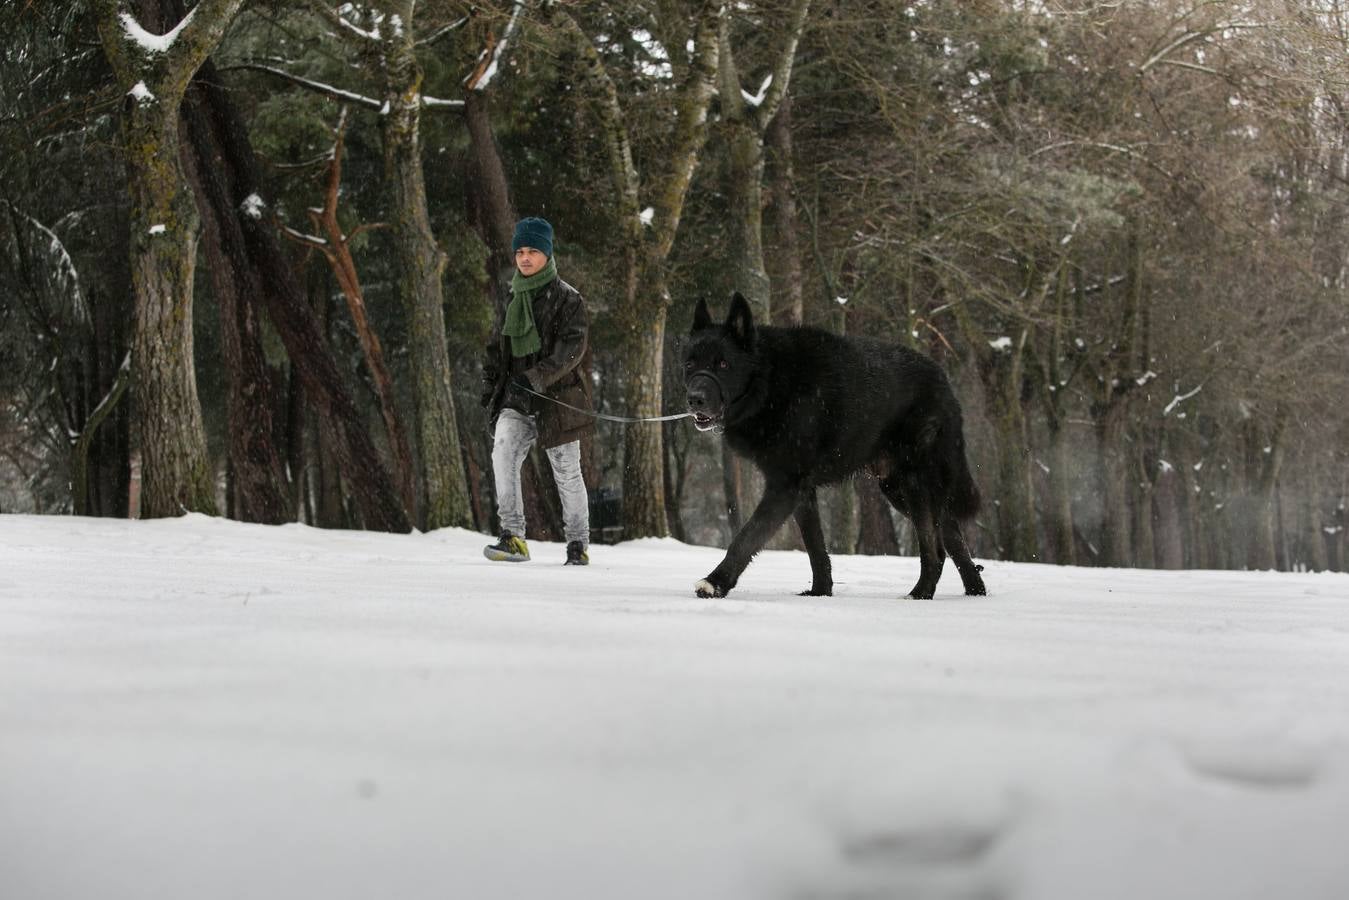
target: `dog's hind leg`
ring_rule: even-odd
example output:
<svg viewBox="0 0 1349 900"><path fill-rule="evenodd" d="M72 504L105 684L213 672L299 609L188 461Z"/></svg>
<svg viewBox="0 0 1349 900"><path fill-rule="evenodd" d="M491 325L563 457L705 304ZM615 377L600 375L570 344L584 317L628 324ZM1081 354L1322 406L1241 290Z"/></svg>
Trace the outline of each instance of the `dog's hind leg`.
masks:
<svg viewBox="0 0 1349 900"><path fill-rule="evenodd" d="M809 590L802 592L801 596L831 596L833 584L830 559L826 549L819 511L816 488L811 487L805 490L796 508L794 515L809 557L812 575L812 584Z"/></svg>
<svg viewBox="0 0 1349 900"><path fill-rule="evenodd" d="M987 591L980 573L980 567L975 564L972 559L959 524L955 519L948 516L942 521L941 538L945 550L949 553L959 572L967 595L974 596L985 596Z"/></svg>
<svg viewBox="0 0 1349 900"><path fill-rule="evenodd" d="M906 510L913 525L919 547L920 563L920 577L908 596L915 599L931 599L943 569L946 554L939 536L933 513L934 505L929 494L912 474L907 474L902 477L884 479L881 484L883 493L899 509Z"/></svg>
<svg viewBox="0 0 1349 900"><path fill-rule="evenodd" d="M724 597L734 588L747 565L792 512L800 500L800 491L795 485L773 484L766 485L763 497L751 517L733 538L724 559L710 574L695 585L695 595L702 597Z"/></svg>

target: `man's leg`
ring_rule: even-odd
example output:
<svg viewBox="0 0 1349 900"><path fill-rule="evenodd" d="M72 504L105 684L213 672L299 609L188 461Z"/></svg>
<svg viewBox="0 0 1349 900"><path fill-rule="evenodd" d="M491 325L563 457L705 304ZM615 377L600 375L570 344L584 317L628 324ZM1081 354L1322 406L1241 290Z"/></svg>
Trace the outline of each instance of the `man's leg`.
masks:
<svg viewBox="0 0 1349 900"><path fill-rule="evenodd" d="M583 548L588 547L589 537L588 495L582 474L580 444L578 440L548 450L547 454L551 464L562 507L565 537L568 543L579 541Z"/></svg>
<svg viewBox="0 0 1349 900"><path fill-rule="evenodd" d="M521 467L536 437L535 420L512 409L503 409L496 424L492 454L492 464L501 529L523 539L526 526L521 484Z"/></svg>

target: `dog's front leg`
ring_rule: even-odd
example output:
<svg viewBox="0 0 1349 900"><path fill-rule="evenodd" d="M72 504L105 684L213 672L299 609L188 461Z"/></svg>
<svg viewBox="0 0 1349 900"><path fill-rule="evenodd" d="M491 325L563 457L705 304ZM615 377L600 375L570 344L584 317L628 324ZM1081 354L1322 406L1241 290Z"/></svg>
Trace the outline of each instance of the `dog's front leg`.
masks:
<svg viewBox="0 0 1349 900"><path fill-rule="evenodd" d="M796 486L770 484L766 487L764 495L751 517L734 537L723 560L710 574L695 585L695 594L700 597L724 597L734 588L747 565L792 512L801 497Z"/></svg>

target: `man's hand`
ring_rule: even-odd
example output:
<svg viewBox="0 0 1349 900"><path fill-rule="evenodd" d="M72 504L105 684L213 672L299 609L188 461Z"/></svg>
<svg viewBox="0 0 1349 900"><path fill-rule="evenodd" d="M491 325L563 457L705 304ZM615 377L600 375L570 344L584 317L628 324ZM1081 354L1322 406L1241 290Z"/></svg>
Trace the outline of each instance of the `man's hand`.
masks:
<svg viewBox="0 0 1349 900"><path fill-rule="evenodd" d="M528 393L529 387L528 380L523 376L515 376L507 387L506 400L506 405L528 412L532 411L532 394Z"/></svg>
<svg viewBox="0 0 1349 900"><path fill-rule="evenodd" d="M500 374L500 370L496 360L490 352L482 365L480 405L485 408L489 407L495 394Z"/></svg>

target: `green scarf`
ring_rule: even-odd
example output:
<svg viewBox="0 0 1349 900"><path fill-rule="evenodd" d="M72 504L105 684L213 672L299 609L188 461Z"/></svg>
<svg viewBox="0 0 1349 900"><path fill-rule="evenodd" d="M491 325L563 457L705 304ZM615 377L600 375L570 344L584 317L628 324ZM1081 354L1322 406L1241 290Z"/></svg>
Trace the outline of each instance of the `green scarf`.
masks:
<svg viewBox="0 0 1349 900"><path fill-rule="evenodd" d="M535 323L532 305L533 298L547 285L558 276L554 259L550 257L546 266L534 275L526 277L516 270L511 281L512 298L506 310L502 332L511 339L512 356L519 358L541 350L541 339Z"/></svg>

